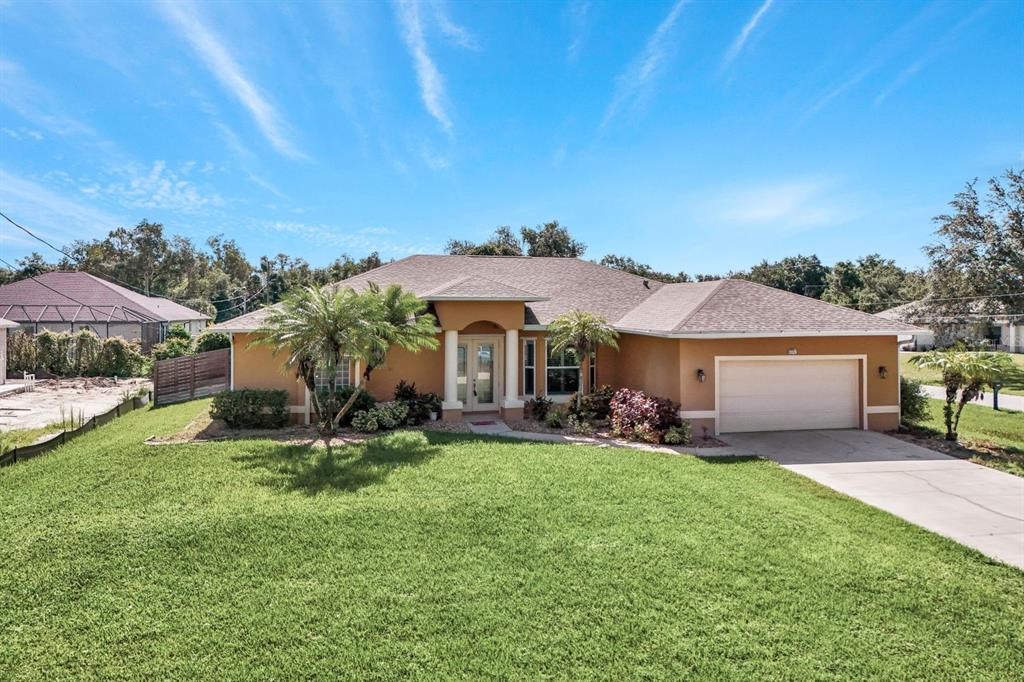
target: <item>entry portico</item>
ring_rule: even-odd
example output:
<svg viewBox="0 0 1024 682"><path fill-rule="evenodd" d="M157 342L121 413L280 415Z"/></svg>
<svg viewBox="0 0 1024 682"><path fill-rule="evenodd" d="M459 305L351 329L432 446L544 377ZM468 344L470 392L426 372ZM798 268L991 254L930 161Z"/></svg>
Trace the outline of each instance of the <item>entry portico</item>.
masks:
<svg viewBox="0 0 1024 682"><path fill-rule="evenodd" d="M422 297L429 303L442 331L444 371L443 419L460 420L464 411L486 411L498 408L505 419L521 419L524 403L519 396L519 333L524 327L526 316L525 304L548 299L507 285L480 277L464 277L436 289Z"/></svg>

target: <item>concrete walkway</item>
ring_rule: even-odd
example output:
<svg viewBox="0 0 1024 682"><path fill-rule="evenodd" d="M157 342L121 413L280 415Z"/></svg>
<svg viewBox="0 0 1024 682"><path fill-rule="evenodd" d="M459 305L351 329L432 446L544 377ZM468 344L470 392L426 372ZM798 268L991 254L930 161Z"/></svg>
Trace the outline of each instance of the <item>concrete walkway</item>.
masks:
<svg viewBox="0 0 1024 682"><path fill-rule="evenodd" d="M1000 409L1007 409L1011 410L1024 411L1024 396L1011 395L1000 393L999 400ZM930 397L945 400L945 388L938 386L923 385L922 387L925 393ZM993 394L989 391L985 391L984 396L973 401L969 404L983 405L991 408L993 405Z"/></svg>
<svg viewBox="0 0 1024 682"><path fill-rule="evenodd" d="M757 455L775 460L785 468L918 525L972 547L993 558L1024 569L1024 479L949 456L876 432L847 430L843 431L802 431L732 434L722 436L737 454Z"/></svg>

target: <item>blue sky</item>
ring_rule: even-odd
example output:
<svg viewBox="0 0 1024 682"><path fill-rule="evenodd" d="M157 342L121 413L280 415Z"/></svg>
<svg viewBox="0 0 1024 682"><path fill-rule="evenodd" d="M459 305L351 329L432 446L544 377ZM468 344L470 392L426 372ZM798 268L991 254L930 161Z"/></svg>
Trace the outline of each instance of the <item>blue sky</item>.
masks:
<svg viewBox="0 0 1024 682"><path fill-rule="evenodd" d="M323 265L344 251L358 257L375 248L388 258L440 250L448 238L482 239L498 225L529 225L557 218L589 246L588 257L618 252L669 271L720 272L787 255L814 252L828 262L878 251L907 266L921 265L934 217L965 181L1024 164L1024 2L754 2L336 3L34 3L0 0L0 207L13 218L59 242L98 236L146 217L199 242L218 232L237 239L251 258L285 252ZM7 261L46 247L28 242L8 225L0 229L0 253Z"/></svg>

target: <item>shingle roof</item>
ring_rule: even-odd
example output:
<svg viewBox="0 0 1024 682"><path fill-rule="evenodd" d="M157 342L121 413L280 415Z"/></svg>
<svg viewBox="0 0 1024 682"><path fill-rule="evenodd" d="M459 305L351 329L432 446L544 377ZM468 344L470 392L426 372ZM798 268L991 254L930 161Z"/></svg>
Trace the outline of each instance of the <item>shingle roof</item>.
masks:
<svg viewBox="0 0 1024 682"><path fill-rule="evenodd" d="M516 287L479 276L467 275L451 281L423 294L421 298L428 301L445 300L497 300L540 301L548 298Z"/></svg>
<svg viewBox="0 0 1024 682"><path fill-rule="evenodd" d="M336 284L362 290L372 281L380 285L398 284L424 299L452 297L501 299L511 293L526 301L526 323L546 325L563 313L576 308L599 314L619 329L659 335L813 333L911 333L916 327L747 281L735 280L670 284L644 278L579 259L559 258L420 255L397 261ZM267 308L217 325L223 330L242 331L257 329L267 314ZM528 300L525 295L541 296L544 300Z"/></svg>
<svg viewBox="0 0 1024 682"><path fill-rule="evenodd" d="M208 316L163 298L147 297L84 272L49 272L0 287L0 316L20 322L130 322L175 321L209 319Z"/></svg>

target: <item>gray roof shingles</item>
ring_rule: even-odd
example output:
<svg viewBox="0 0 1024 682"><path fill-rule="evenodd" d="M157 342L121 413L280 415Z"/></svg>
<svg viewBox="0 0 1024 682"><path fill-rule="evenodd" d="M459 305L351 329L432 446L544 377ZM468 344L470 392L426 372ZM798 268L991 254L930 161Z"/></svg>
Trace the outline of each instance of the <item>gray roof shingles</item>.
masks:
<svg viewBox="0 0 1024 682"><path fill-rule="evenodd" d="M559 315L575 308L599 314L620 329L663 335L717 333L722 334L819 333L907 333L915 330L913 326L743 280L667 284L578 259L561 258L418 255L396 261L336 284L362 290L371 282L383 285L397 284L421 297L448 296L484 297L489 292L496 298L506 298L513 292L547 299L526 302L526 323L547 325ZM217 325L224 330L241 331L258 329L267 313L266 308Z"/></svg>

